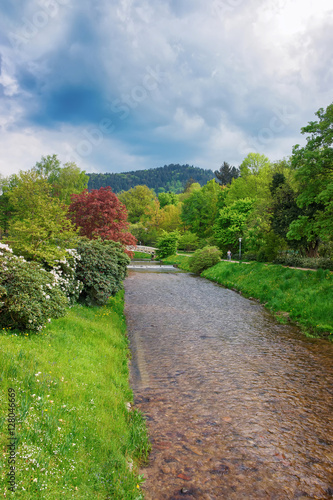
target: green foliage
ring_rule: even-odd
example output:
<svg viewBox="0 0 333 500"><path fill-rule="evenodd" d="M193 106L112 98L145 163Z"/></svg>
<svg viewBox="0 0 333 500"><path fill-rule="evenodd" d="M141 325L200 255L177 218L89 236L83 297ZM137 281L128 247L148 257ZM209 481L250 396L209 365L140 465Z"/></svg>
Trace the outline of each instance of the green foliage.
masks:
<svg viewBox="0 0 333 500"><path fill-rule="evenodd" d="M154 191L150 189L144 185L139 185L127 191L125 191L119 194L118 198L126 207L128 215L128 221L131 223L135 223L139 222L141 218L144 218L147 209L154 206L154 203L157 199Z"/></svg>
<svg viewBox="0 0 333 500"><path fill-rule="evenodd" d="M66 258L55 262L52 266L45 266L48 271L54 276L57 284L66 296L70 305L74 305L79 299L79 297L83 289L83 283L77 279L76 274L77 265L81 258L76 249L68 249Z"/></svg>
<svg viewBox="0 0 333 500"><path fill-rule="evenodd" d="M14 208L10 201L10 199L7 193L2 193L0 196L0 230L6 235L8 235L9 228L10 222L13 216Z"/></svg>
<svg viewBox="0 0 333 500"><path fill-rule="evenodd" d="M203 238L205 237L212 236L212 227L214 223L217 212L217 206L218 196L222 188L213 179L204 186L200 189L194 190L189 197L186 198L183 203L182 208L181 218L185 226L199 237Z"/></svg>
<svg viewBox="0 0 333 500"><path fill-rule="evenodd" d="M205 184L214 177L213 171L187 165L172 164L157 168L120 173L94 174L88 174L89 178L88 189L98 189L101 187L111 186L115 193L126 191L138 185L146 185L149 189L153 189L157 193L171 191L175 193L182 193L188 179L192 178L201 185Z"/></svg>
<svg viewBox="0 0 333 500"><path fill-rule="evenodd" d="M156 253L158 258L162 259L176 253L178 244L179 236L179 232L174 232L168 233L164 231L157 241L157 245L158 249Z"/></svg>
<svg viewBox="0 0 333 500"><path fill-rule="evenodd" d="M129 383L128 359L129 355L125 318L123 313L124 295L121 291L102 308L91 308L76 306L70 309L65 317L55 320L39 335L12 335L11 331L2 331L0 337L0 364L1 368L0 407L0 433L3 437L2 443L8 434L8 406L3 402L8 401L8 388L15 388L17 408L15 412L18 418L16 468L17 489L13 495L14 499L31 500L70 498L86 499L139 500L144 497L141 488L142 478L138 473L138 467L147 457L149 445L145 421L142 415L131 406L133 396ZM3 485L5 486L8 455L5 449L0 458Z"/></svg>
<svg viewBox="0 0 333 500"><path fill-rule="evenodd" d="M167 264L174 265L179 268L187 272L189 272L190 271L189 264L190 257L184 255L178 254L176 255L172 255L162 260L163 264Z"/></svg>
<svg viewBox="0 0 333 500"><path fill-rule="evenodd" d="M32 262L28 262L22 257L18 257L12 254L11 249L5 245L0 244L0 327L22 330L27 330L40 331L51 318L57 318L65 314L65 309L68 304L65 294L60 289L57 284L57 279L50 273L44 270L38 263Z"/></svg>
<svg viewBox="0 0 333 500"><path fill-rule="evenodd" d="M258 199L256 200L264 199L266 200L270 198L270 191L269 186L272 180L272 176L273 172L271 163L267 157L258 153L249 153L240 166L241 176L235 179L233 179L227 195L226 204L231 204L240 199L249 198Z"/></svg>
<svg viewBox="0 0 333 500"><path fill-rule="evenodd" d="M296 202L297 194L287 182L285 176L280 173L274 174L270 188L272 196L272 202L271 209L272 213L271 220L271 227L277 236L278 235L286 240L289 229L291 223L298 218L302 211L298 206ZM307 242L299 242L296 240L288 239L289 246L292 248L299 248L301 244Z"/></svg>
<svg viewBox="0 0 333 500"><path fill-rule="evenodd" d="M274 263L292 267L297 267L313 269L327 269L333 271L333 262L330 258L324 257L314 258L304 257L296 255L286 255L284 256L279 256L275 258Z"/></svg>
<svg viewBox="0 0 333 500"><path fill-rule="evenodd" d="M80 301L90 306L96 305L101 306L107 303L108 299L122 289L122 282L127 274L127 266L130 262L130 258L125 253L121 244L108 240L82 240L79 244L77 250L81 258L77 265L76 274L76 278L83 283L83 290L80 297Z"/></svg>
<svg viewBox="0 0 333 500"><path fill-rule="evenodd" d="M69 205L71 201L71 195L80 193L88 187L88 177L74 162L65 163L63 167L56 155L49 156L42 157L41 161L36 163L34 169L41 177L46 179L51 186L51 191L52 195L60 200L67 205Z"/></svg>
<svg viewBox="0 0 333 500"><path fill-rule="evenodd" d="M159 204L160 202L160 207L162 208L168 205L177 205L179 201L179 197L173 192L169 191L170 192L163 192L159 193L158 198Z"/></svg>
<svg viewBox="0 0 333 500"><path fill-rule="evenodd" d="M254 199L246 198L237 201L232 204L221 209L216 219L216 222L214 226L214 234L220 248L225 252L230 247L234 254L237 250L239 237L242 237L250 214L253 209L254 203Z"/></svg>
<svg viewBox="0 0 333 500"><path fill-rule="evenodd" d="M180 236L178 243L178 248L181 250L188 251L192 251L197 249L199 245L199 238L196 234L189 232L191 231L186 231L185 233Z"/></svg>
<svg viewBox="0 0 333 500"><path fill-rule="evenodd" d="M20 173L17 186L7 192L11 204L14 208L14 215L10 222L9 229L9 240L14 253L21 255L28 259L41 262L46 262L51 265L56 261L66 256L66 249L70 241L75 241L77 232L67 217L67 210L59 200L51 196L51 189L46 179L40 177L35 170Z"/></svg>
<svg viewBox="0 0 333 500"><path fill-rule="evenodd" d="M297 145L293 148L292 165L295 170L295 175L300 185L299 195L297 199L297 204L302 209L302 213L296 221L292 223L287 237L297 239L306 238L308 245L307 252L308 256L317 256L319 239L326 241L332 240L333 230L333 109L333 102L325 109L319 109L316 114L319 120L310 123L301 129L302 134L308 134L307 143L303 148Z"/></svg>
<svg viewBox="0 0 333 500"><path fill-rule="evenodd" d="M258 244L254 244L254 242L249 242L249 237L250 233L247 231L246 248L252 249L256 248L255 258L251 258L252 252L248 252L243 256L246 261L248 253L250 256L250 260L256 260L260 262L271 262L278 256L280 252L287 250L287 245L284 239L279 236L273 231L269 231L262 234L262 238L256 242ZM258 235L258 232L255 232L253 236L255 239Z"/></svg>
<svg viewBox="0 0 333 500"><path fill-rule="evenodd" d="M143 245L150 246L155 246L158 236L158 231L156 227L141 222L134 224L130 224L129 229L130 233L135 237L138 243Z"/></svg>
<svg viewBox="0 0 333 500"><path fill-rule="evenodd" d="M134 259L140 259L151 260L151 254L149 253L144 252L134 251Z"/></svg>
<svg viewBox="0 0 333 500"><path fill-rule="evenodd" d="M220 168L220 169L214 172L216 177L218 180L220 184L225 186L231 183L233 178L238 178L240 173L239 169L233 166L231 167L228 162L223 162L223 164Z"/></svg>
<svg viewBox="0 0 333 500"><path fill-rule="evenodd" d="M216 247L209 247L207 246L202 249L197 250L194 254L189 260L189 267L190 271L197 274L201 274L205 270L213 266L219 262L221 258L221 251Z"/></svg>
<svg viewBox="0 0 333 500"><path fill-rule="evenodd" d="M227 287L239 290L245 295L259 299L268 308L280 317L284 318L281 312L288 313L288 317L299 324L305 329L317 334L333 333L333 274L328 271L317 270L317 272L285 268L281 266L256 263L238 265L222 262L203 272L203 276Z"/></svg>

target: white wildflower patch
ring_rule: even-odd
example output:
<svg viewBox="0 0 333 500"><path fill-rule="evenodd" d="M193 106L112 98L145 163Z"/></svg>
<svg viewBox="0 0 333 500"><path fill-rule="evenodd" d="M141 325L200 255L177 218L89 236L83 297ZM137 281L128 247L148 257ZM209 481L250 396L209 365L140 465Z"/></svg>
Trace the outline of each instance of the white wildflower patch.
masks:
<svg viewBox="0 0 333 500"><path fill-rule="evenodd" d="M82 259L75 249L67 249L68 258L64 259L58 260L53 267L50 272L54 279L56 286L59 286L61 290L66 294L69 304L74 304L78 300L79 296L82 291L83 287L83 283L75 278L76 272L77 262Z"/></svg>
<svg viewBox="0 0 333 500"><path fill-rule="evenodd" d="M17 486L18 490L30 491L30 498L37 497L37 491L44 491L50 489L57 483L63 483L62 489L66 499L72 492L72 486L64 480L64 475L69 471L77 471L78 465L75 459L76 453L73 449L78 443L72 441L71 429L66 429L66 420L60 419L63 424L61 427L53 424L52 420L45 420L45 404L53 394L47 394L45 398L33 394L34 399L34 405L30 407L24 419L21 423L22 427L26 429L34 429L34 443L29 442L29 438L19 443L17 451L17 458L22 465L22 469L25 473L18 476ZM52 433L52 456L50 465L50 452L44 444L50 442L50 430ZM35 440L36 434L38 437L38 445Z"/></svg>
<svg viewBox="0 0 333 500"><path fill-rule="evenodd" d="M0 242L0 249L4 250L8 252L13 253L13 250L6 244L4 244Z"/></svg>

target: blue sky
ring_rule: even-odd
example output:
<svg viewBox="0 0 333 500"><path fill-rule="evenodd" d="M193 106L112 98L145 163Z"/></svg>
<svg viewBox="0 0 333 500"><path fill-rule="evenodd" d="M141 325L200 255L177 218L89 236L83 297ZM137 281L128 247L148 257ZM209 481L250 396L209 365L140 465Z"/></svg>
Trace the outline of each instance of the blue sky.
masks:
<svg viewBox="0 0 333 500"><path fill-rule="evenodd" d="M215 170L225 161L237 167L249 151L264 153L273 161L291 155L292 145L305 142L299 129L315 118L314 113L321 107L325 108L332 102L333 78L333 6L330 0L181 0L2 0L0 26L0 174L4 176L31 168L44 155L57 153L62 162L75 161L85 172L118 172L157 167L172 163L185 163Z"/></svg>

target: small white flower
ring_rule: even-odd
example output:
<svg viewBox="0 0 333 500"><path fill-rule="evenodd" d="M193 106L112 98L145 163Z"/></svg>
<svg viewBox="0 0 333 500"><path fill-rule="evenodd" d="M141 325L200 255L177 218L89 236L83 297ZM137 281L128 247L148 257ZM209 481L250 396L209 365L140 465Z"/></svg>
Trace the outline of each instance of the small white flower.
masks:
<svg viewBox="0 0 333 500"><path fill-rule="evenodd" d="M33 482L37 482L37 478L36 477L33 481Z"/></svg>
<svg viewBox="0 0 333 500"><path fill-rule="evenodd" d="M61 429L60 427L57 428L59 432Z"/></svg>

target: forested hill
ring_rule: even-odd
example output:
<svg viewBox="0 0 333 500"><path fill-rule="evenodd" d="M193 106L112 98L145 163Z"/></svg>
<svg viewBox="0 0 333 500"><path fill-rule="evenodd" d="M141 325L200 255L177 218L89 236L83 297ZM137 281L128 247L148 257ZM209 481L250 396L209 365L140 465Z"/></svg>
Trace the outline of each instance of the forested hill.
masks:
<svg viewBox="0 0 333 500"><path fill-rule="evenodd" d="M88 189L98 189L101 187L111 186L113 192L118 193L122 191L126 191L138 185L145 185L155 190L156 194L163 191L171 191L177 193L182 192L186 184L190 179L203 185L210 180L215 178L213 171L187 165L171 164L157 168L120 173L86 174L89 176Z"/></svg>

